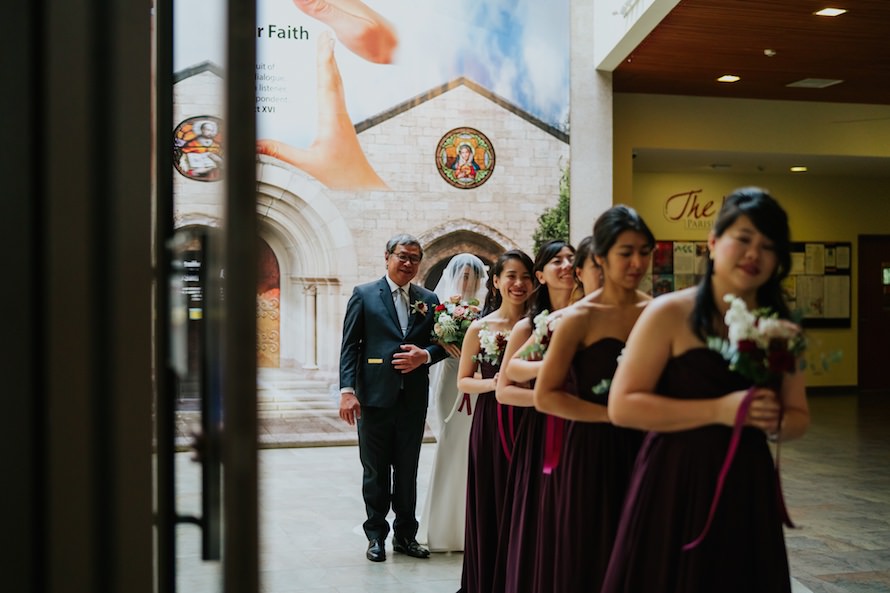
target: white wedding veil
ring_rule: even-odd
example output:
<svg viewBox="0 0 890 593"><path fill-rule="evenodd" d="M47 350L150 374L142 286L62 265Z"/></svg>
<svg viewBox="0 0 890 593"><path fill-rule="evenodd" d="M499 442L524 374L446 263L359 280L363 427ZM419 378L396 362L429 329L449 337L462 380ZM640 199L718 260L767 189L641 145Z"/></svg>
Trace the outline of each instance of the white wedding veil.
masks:
<svg viewBox="0 0 890 593"><path fill-rule="evenodd" d="M487 293L487 272L481 259L470 253L460 253L453 256L446 266L436 287L435 292L440 302L447 302L452 296L460 295L461 300L477 299L481 310ZM442 425L450 418L460 398L456 385L458 360L450 357L430 367L430 426L437 438Z"/></svg>
<svg viewBox="0 0 890 593"><path fill-rule="evenodd" d="M481 308L487 292L486 284L488 276L484 265L481 259L470 253L460 253L453 256L448 262L434 291L441 302L445 302L453 296L460 295L462 300L478 299Z"/></svg>

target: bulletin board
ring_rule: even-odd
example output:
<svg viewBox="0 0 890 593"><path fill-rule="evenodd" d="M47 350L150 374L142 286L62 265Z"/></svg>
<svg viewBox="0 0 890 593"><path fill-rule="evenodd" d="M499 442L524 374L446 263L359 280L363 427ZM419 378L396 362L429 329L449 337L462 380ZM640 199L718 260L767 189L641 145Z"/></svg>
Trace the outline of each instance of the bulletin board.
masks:
<svg viewBox="0 0 890 593"><path fill-rule="evenodd" d="M657 241L652 256L651 270L640 286L640 290L656 296L698 284L702 277L706 268L705 262L708 256L707 241Z"/></svg>
<svg viewBox="0 0 890 593"><path fill-rule="evenodd" d="M851 328L851 268L852 248L850 242L800 242L791 244L791 271L783 283L791 311L800 313L803 326L815 328ZM707 241L657 241L653 252L651 270L640 286L640 290L656 296L698 284L705 272L708 254Z"/></svg>
<svg viewBox="0 0 890 593"><path fill-rule="evenodd" d="M792 244L792 261L790 273L783 283L791 310L801 310L803 327L826 328L851 328L851 269L852 247L850 242L801 242Z"/></svg>

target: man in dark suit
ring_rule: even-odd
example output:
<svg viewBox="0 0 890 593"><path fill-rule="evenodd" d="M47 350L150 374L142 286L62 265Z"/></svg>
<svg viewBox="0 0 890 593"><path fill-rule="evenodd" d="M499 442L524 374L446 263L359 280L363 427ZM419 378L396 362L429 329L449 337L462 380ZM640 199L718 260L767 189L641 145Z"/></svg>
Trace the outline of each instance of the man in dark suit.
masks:
<svg viewBox="0 0 890 593"><path fill-rule="evenodd" d="M434 314L438 299L435 293L410 283L416 275L423 255L419 241L410 235L395 235L387 244L385 255L387 274L381 279L355 287L346 309L340 360L340 417L351 425L357 423L360 455L363 468L362 491L368 519L362 524L369 542L366 557L372 561L383 561L386 557L384 542L390 530L386 517L391 506L396 515L393 524L393 547L395 551L419 558L429 557L429 551L416 542L416 478L428 403L429 366L445 358L449 353L441 345L431 342Z"/></svg>

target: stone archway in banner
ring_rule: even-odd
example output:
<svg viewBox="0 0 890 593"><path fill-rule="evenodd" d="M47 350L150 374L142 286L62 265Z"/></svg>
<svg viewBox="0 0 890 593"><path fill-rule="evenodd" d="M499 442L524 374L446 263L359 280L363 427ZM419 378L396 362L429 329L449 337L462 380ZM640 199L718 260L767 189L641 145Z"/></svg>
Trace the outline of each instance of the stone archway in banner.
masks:
<svg viewBox="0 0 890 593"><path fill-rule="evenodd" d="M466 219L458 219L436 227L418 237L424 249L424 257L418 275L423 285L431 290L435 288L448 261L456 254L465 252L475 254L489 268L505 250L519 248L512 240L489 226L479 222Z"/></svg>
<svg viewBox="0 0 890 593"><path fill-rule="evenodd" d="M278 367L303 371L316 377L331 375L336 372L339 356L342 316L340 305L341 277L355 277L357 266L354 243L343 218L337 213L337 209L315 180L307 178L294 169L268 157L259 157L257 180L257 204L259 235L268 247L267 263L274 276L273 256L277 263L278 283L277 319ZM258 325L263 322L261 314L274 315L275 303L258 301ZM261 259L258 280L262 281L264 264ZM270 350L275 341L270 339L267 346ZM258 355L261 359L265 354L258 349Z"/></svg>
<svg viewBox="0 0 890 593"><path fill-rule="evenodd" d="M278 260L273 250L265 240L259 238L257 270L257 366L263 368L278 368L280 364L280 306L281 271Z"/></svg>

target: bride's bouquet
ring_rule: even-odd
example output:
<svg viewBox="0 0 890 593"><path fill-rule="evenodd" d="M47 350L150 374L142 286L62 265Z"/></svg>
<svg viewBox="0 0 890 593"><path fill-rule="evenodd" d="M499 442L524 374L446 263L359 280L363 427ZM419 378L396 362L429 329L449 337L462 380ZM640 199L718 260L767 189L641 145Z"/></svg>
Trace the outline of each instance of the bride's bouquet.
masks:
<svg viewBox="0 0 890 593"><path fill-rule="evenodd" d="M441 343L449 343L462 344L465 335L472 322L480 317L481 311L478 299L462 300L460 295L454 295L447 301L436 306L434 310L435 320L433 330L434 338Z"/></svg>

